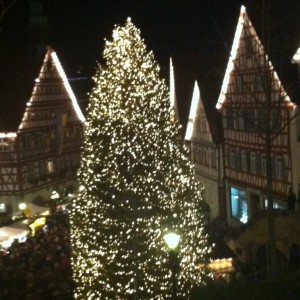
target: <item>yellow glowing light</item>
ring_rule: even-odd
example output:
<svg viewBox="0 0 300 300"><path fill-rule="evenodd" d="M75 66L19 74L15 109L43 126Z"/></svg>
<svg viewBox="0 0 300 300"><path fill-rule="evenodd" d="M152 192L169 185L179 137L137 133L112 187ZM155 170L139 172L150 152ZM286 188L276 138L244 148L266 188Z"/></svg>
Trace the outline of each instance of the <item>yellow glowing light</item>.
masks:
<svg viewBox="0 0 300 300"><path fill-rule="evenodd" d="M213 270L216 271L220 271L229 272L234 270L232 258L228 258L224 259L218 259L214 260L210 263L209 263L208 267Z"/></svg>
<svg viewBox="0 0 300 300"><path fill-rule="evenodd" d="M19 204L19 208L20 210L24 210L27 206L27 204L23 202Z"/></svg>
<svg viewBox="0 0 300 300"><path fill-rule="evenodd" d="M17 133L9 132L11 133L0 133L0 138L15 138L17 135Z"/></svg>

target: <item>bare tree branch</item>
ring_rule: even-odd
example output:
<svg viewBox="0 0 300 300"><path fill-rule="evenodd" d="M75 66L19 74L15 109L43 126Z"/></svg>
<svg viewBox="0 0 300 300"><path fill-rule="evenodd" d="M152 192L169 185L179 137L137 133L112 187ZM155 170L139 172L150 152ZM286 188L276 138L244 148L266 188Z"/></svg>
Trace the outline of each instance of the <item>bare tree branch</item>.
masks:
<svg viewBox="0 0 300 300"><path fill-rule="evenodd" d="M7 2L3 0L1 1L0 2L0 21L2 21L7 12L8 12L17 1L18 0L11 0L8 2Z"/></svg>

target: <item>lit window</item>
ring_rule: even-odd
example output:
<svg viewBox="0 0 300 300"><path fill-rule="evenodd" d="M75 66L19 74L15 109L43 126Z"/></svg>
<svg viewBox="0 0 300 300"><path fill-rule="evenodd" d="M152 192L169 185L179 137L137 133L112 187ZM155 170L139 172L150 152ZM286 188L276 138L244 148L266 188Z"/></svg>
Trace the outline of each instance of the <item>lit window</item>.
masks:
<svg viewBox="0 0 300 300"><path fill-rule="evenodd" d="M48 161L48 173L52 174L53 172L54 174L54 166L53 161Z"/></svg>
<svg viewBox="0 0 300 300"><path fill-rule="evenodd" d="M248 219L248 207L246 193L244 190L239 190L238 188L232 187L231 187L230 191L231 207L231 211L232 217L237 219L241 222L243 223L247 223Z"/></svg>

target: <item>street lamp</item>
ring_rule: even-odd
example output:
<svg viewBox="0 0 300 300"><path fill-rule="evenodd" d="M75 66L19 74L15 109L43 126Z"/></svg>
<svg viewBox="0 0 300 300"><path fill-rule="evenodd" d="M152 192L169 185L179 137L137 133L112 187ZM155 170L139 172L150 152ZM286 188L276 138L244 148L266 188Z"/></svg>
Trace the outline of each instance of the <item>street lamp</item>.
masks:
<svg viewBox="0 0 300 300"><path fill-rule="evenodd" d="M19 204L19 208L22 212L23 211L25 210L27 206L26 203L22 202Z"/></svg>
<svg viewBox="0 0 300 300"><path fill-rule="evenodd" d="M20 204L19 202L19 208L21 212L23 217L26 217L26 215L25 211L27 207L27 204L25 202L21 202Z"/></svg>
<svg viewBox="0 0 300 300"><path fill-rule="evenodd" d="M164 235L164 239L169 249L169 257L168 264L171 270L172 276L172 299L175 300L177 297L177 287L178 283L177 282L177 275L180 269L180 260L179 262L177 247L179 243L180 239L180 235L174 232L170 232Z"/></svg>

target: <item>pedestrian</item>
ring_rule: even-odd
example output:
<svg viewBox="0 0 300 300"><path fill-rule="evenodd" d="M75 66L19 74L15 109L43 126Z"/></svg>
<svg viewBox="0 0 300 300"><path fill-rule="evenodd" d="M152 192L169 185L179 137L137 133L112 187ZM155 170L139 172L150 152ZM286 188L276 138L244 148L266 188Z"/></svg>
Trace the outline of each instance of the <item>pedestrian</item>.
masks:
<svg viewBox="0 0 300 300"><path fill-rule="evenodd" d="M290 248L289 251L289 260L290 266L292 271L297 271L299 269L300 261L300 254L299 247L297 243L293 243Z"/></svg>

